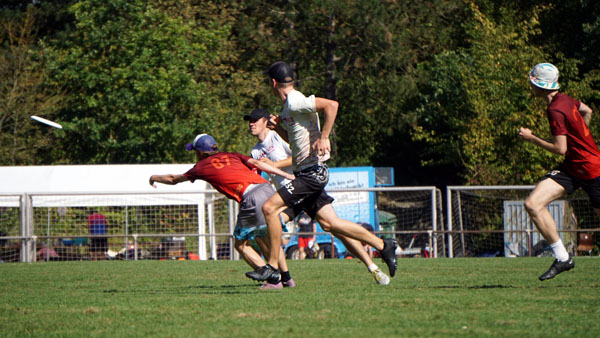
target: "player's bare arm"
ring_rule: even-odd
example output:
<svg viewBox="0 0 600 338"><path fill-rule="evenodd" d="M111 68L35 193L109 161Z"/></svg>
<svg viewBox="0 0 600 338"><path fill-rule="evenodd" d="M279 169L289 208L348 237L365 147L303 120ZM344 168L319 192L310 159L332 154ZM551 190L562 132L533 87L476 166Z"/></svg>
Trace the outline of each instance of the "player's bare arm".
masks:
<svg viewBox="0 0 600 338"><path fill-rule="evenodd" d="M275 131L284 141L288 142L288 134L286 130L281 126L280 121L280 116L271 114L270 118L267 124L267 128L268 128Z"/></svg>
<svg viewBox="0 0 600 338"><path fill-rule="evenodd" d="M287 167L292 166L292 158L291 156L285 159L273 162L269 158L265 157L259 159L259 161L266 163L273 166L277 168L283 168Z"/></svg>
<svg viewBox="0 0 600 338"><path fill-rule="evenodd" d="M276 175L281 176L287 179L291 180L295 179L295 176L286 172L282 171L282 170L264 162L254 159L249 159L248 162L249 165L267 173Z"/></svg>
<svg viewBox="0 0 600 338"><path fill-rule="evenodd" d="M321 132L321 136L313 145L313 149L317 149L320 156L331 150L329 138L336 118L339 105L337 101L316 97L315 100L315 107L318 112L322 112L324 116L324 120Z"/></svg>
<svg viewBox="0 0 600 338"><path fill-rule="evenodd" d="M580 103L579 111L581 114L585 123L589 126L592 114L592 110L590 107L583 103Z"/></svg>
<svg viewBox="0 0 600 338"><path fill-rule="evenodd" d="M553 136L552 142L543 139L533 134L530 129L521 127L519 131L519 136L523 139L542 148L555 154L561 155L565 156L567 149L567 140L566 135Z"/></svg>
<svg viewBox="0 0 600 338"><path fill-rule="evenodd" d="M156 186L155 182L170 185L175 185L182 182L187 181L188 181L188 178L183 175L179 174L166 174L164 175L152 175L149 180L150 185L156 188Z"/></svg>

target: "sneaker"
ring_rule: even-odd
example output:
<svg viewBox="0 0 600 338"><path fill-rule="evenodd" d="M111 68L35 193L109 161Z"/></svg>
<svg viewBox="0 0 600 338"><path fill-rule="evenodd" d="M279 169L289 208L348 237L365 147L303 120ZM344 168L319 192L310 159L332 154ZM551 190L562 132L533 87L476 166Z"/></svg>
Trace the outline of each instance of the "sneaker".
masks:
<svg viewBox="0 0 600 338"><path fill-rule="evenodd" d="M551 266L548 271L547 271L539 277L540 282L541 281L553 278L560 273L572 269L575 265L575 264L571 256L572 255L569 255L569 259L565 262L561 262L557 260L555 260Z"/></svg>
<svg viewBox="0 0 600 338"><path fill-rule="evenodd" d="M285 287L292 288L296 287L296 285L293 279L291 279L285 282L282 282L284 288Z"/></svg>
<svg viewBox="0 0 600 338"><path fill-rule="evenodd" d="M263 290L267 290L282 289L283 287L282 283L280 282L272 284L267 282L258 289Z"/></svg>
<svg viewBox="0 0 600 338"><path fill-rule="evenodd" d="M384 273L379 269L377 269L371 272L372 276L377 283L381 285L388 285L390 281L390 278Z"/></svg>
<svg viewBox="0 0 600 338"><path fill-rule="evenodd" d="M389 271L391 277L394 277L396 271L397 265L396 252L397 244L395 240L387 238L389 239L384 239L384 247L381 251L381 257L388 267Z"/></svg>
<svg viewBox="0 0 600 338"><path fill-rule="evenodd" d="M258 269L247 273L246 274L247 277L257 281L267 281L272 284L278 283L280 279L280 275L278 271L268 264Z"/></svg>

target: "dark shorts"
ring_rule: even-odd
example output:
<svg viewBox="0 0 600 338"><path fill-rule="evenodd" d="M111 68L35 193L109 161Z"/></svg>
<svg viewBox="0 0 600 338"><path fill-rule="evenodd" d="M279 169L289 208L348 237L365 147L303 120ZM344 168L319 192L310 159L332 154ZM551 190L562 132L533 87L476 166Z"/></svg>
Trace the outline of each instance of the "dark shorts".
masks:
<svg viewBox="0 0 600 338"><path fill-rule="evenodd" d="M328 182L329 175L327 165L320 164L294 173L295 179L281 187L278 192L287 206L293 209L295 215L298 215L303 209L311 218L315 218L316 213L324 206L332 203L334 199L325 193L324 189Z"/></svg>
<svg viewBox="0 0 600 338"><path fill-rule="evenodd" d="M586 180L577 178L571 175L565 170L561 168L558 168L548 173L545 177L553 180L563 187L569 195L579 188L582 188L586 192L590 199L591 203L594 208L600 208L600 177L594 179Z"/></svg>
<svg viewBox="0 0 600 338"><path fill-rule="evenodd" d="M108 239L105 237L96 237L91 239L89 248L91 252L106 252L108 249Z"/></svg>

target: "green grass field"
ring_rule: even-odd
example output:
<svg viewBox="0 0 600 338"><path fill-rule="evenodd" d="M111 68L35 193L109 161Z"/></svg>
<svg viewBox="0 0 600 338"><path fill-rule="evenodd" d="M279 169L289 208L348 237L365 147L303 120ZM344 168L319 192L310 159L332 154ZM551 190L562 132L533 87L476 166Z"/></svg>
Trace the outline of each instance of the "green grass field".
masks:
<svg viewBox="0 0 600 338"><path fill-rule="evenodd" d="M240 261L140 261L21 263L0 264L0 336L5 337L97 337L307 337L497 336L529 337L538 336L600 337L600 258L576 257L576 268L549 281L539 282L536 278L549 267L553 258L524 258L400 259L397 275L389 286L377 286L358 260L290 261L290 268L298 287L292 289L260 291L257 283L245 278L246 265Z"/></svg>

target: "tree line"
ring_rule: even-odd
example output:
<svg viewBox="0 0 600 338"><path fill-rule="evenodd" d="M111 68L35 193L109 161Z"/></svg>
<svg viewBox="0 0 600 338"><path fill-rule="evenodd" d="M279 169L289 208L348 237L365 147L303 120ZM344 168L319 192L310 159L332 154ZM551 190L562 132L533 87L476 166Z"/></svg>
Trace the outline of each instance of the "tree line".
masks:
<svg viewBox="0 0 600 338"><path fill-rule="evenodd" d="M81 0L29 1L9 0L0 6L0 165L159 163L193 162L194 158L183 147L198 133L211 133L224 150L248 153L254 142L242 117L258 106L279 114L280 104L266 86L263 71L272 61L285 60L297 70L299 90L341 102L332 138L333 154L330 166L394 166L398 185L497 184L530 184L562 159L517 138L518 127L527 126L539 135L550 138L544 106L532 97L527 75L535 63L552 62L561 70L561 90L599 111L600 4L592 0L543 1L435 0L422 2L387 0L356 1L352 0L245 0L202 1L186 0ZM50 129L28 119L33 114L61 122L63 129ZM600 138L598 118L592 117L591 133Z"/></svg>

